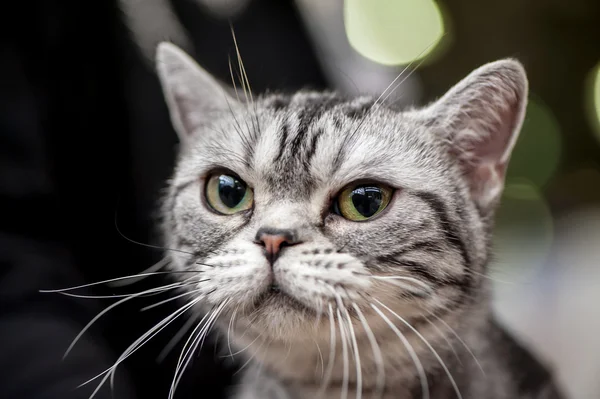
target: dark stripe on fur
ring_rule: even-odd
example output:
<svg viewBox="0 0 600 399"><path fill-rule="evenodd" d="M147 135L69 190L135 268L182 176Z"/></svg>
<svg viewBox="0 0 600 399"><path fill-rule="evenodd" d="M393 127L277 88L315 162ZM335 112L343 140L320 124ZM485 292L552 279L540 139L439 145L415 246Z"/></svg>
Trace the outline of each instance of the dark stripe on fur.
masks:
<svg viewBox="0 0 600 399"><path fill-rule="evenodd" d="M409 245L403 248L399 251L395 253L395 257L400 257L411 252L417 251L421 250L427 252L433 252L438 253L443 252L443 248L435 241L422 241L420 242L416 242Z"/></svg>
<svg viewBox="0 0 600 399"><path fill-rule="evenodd" d="M439 278L432 274L425 265L418 262L410 261L402 261L397 258L397 253L388 255L377 257L377 261L386 263L405 268L413 274L415 274L432 283L438 285L443 282Z"/></svg>
<svg viewBox="0 0 600 399"><path fill-rule="evenodd" d="M309 107L301 110L298 115L299 120L295 138L292 142L291 147L291 154L297 154L300 149L302 143L314 118L318 118L319 114L319 110L313 107Z"/></svg>
<svg viewBox="0 0 600 399"><path fill-rule="evenodd" d="M451 286L462 286L462 282L454 278L445 276L443 278L436 276L430 272L429 267L419 262L398 259L394 254L376 258L379 262L383 262L394 265L394 266L403 268L410 273L419 277L425 282L428 282L438 287L453 285Z"/></svg>
<svg viewBox="0 0 600 399"><path fill-rule="evenodd" d="M313 157L316 151L317 146L319 138L324 134L324 130L321 128L315 132L311 138L310 142L305 158L305 165L307 169L309 168Z"/></svg>
<svg viewBox="0 0 600 399"><path fill-rule="evenodd" d="M365 112L361 116L360 121L350 134L346 135L338 153L335 158L332 164L332 169L336 170L340 168L347 153L352 147L356 140L356 135L364 125L367 120L366 116L372 108L368 107Z"/></svg>
<svg viewBox="0 0 600 399"><path fill-rule="evenodd" d="M469 225L469 220L467 220L465 198L461 196L459 192L456 192L454 197L457 205L457 214L460 219L461 223L466 226ZM471 289L474 285L474 281L472 273L468 272L463 275L464 284ZM474 266L470 264L468 265L471 269Z"/></svg>
<svg viewBox="0 0 600 399"><path fill-rule="evenodd" d="M335 128L339 131L345 130L344 129L344 123L340 116L335 114L332 116L332 120Z"/></svg>
<svg viewBox="0 0 600 399"><path fill-rule="evenodd" d="M280 134L281 139L280 140L278 154L275 159L275 162L279 161L282 157L284 153L286 146L287 139L289 134L289 128L287 122L288 121L284 121L281 127L281 136Z"/></svg>
<svg viewBox="0 0 600 399"><path fill-rule="evenodd" d="M306 105L298 112L298 127L295 139L292 144L291 150L293 154L298 152L310 128L314 121L318 120L323 114L344 100L334 96L333 97L316 99L306 103Z"/></svg>
<svg viewBox="0 0 600 399"><path fill-rule="evenodd" d="M435 194L428 192L413 192L416 196L429 205L431 209L435 212L439 220L440 227L444 232L445 237L448 242L458 250L463 260L465 267L469 268L471 264L467 249L465 244L462 240L455 227L455 223L450 219L445 205L441 199Z"/></svg>
<svg viewBox="0 0 600 399"><path fill-rule="evenodd" d="M374 100L369 100L362 103L356 104L349 104L343 108L343 112L348 118L353 119L359 119L364 117L370 110L374 103Z"/></svg>
<svg viewBox="0 0 600 399"><path fill-rule="evenodd" d="M513 380L516 384L519 393L519 397L537 397L536 395L547 390L549 395L544 398L560 398L561 396L553 385L551 373L536 359L528 352L508 333L495 321L495 320L491 319L490 326L497 332L495 346L502 356L498 357L505 360L506 364L506 369L512 373Z"/></svg>
<svg viewBox="0 0 600 399"><path fill-rule="evenodd" d="M194 181L190 181L185 183L180 184L174 187L171 196L173 199L177 198L181 192L182 191L187 188L191 185L195 183L196 183L195 179Z"/></svg>
<svg viewBox="0 0 600 399"><path fill-rule="evenodd" d="M178 197L183 190L187 188L193 184L197 181L190 181L176 186L175 185L166 205L169 209L168 213L171 217L170 223L173 230L176 226L175 213L176 202Z"/></svg>

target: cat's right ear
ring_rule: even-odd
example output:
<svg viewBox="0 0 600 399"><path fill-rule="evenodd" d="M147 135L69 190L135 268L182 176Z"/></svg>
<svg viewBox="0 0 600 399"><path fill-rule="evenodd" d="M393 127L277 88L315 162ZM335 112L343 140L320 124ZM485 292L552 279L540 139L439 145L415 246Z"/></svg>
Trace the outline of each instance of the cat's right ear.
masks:
<svg viewBox="0 0 600 399"><path fill-rule="evenodd" d="M185 142L201 127L210 123L218 113L228 112L237 106L238 102L230 96L222 86L205 70L198 65L194 60L178 47L168 42L163 42L158 45L156 53L156 67L158 75L169 110L172 123L181 141Z"/></svg>
<svg viewBox="0 0 600 399"><path fill-rule="evenodd" d="M525 70L519 61L511 59L505 59L486 64L475 70L447 92L443 97L422 111L429 125L438 127L433 130L460 167L470 187L472 198L482 213L486 213L496 205L502 192L510 156L520 132L526 109L528 93L528 83Z"/></svg>

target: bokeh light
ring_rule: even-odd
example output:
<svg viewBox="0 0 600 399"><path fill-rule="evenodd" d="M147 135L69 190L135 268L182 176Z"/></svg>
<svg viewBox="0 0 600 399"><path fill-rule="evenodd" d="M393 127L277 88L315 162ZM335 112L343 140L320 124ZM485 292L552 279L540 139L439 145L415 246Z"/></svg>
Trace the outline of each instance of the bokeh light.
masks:
<svg viewBox="0 0 600 399"><path fill-rule="evenodd" d="M543 187L554 174L560 161L561 147L561 136L559 123L548 106L535 95L530 95L527 111L522 130L513 152L508 169L508 180L525 178L539 187Z"/></svg>
<svg viewBox="0 0 600 399"><path fill-rule="evenodd" d="M438 46L444 34L444 24L442 14L436 2L428 0L345 0L344 17L346 32L349 42L355 50L365 57L381 64L388 65L402 65L427 56Z"/></svg>
<svg viewBox="0 0 600 399"><path fill-rule="evenodd" d="M600 62L591 72L586 83L586 90L587 94L586 104L588 111L588 116L598 139L600 140Z"/></svg>
<svg viewBox="0 0 600 399"><path fill-rule="evenodd" d="M494 247L496 258L491 272L499 279L522 283L531 281L545 263L553 241L553 217L547 200L541 191L554 175L559 165L561 152L561 136L560 127L550 108L535 94L530 94L526 115L520 135L512 154L507 174L506 185L501 204L497 214ZM508 287L500 285L497 290L504 290Z"/></svg>
<svg viewBox="0 0 600 399"><path fill-rule="evenodd" d="M497 214L494 241L494 252L495 258L491 268L492 276L500 280L516 283L522 283L531 282L534 276L544 264L548 255L553 239L553 219L547 201L534 183L525 179L516 179L506 185L501 204ZM507 288L501 286L497 288Z"/></svg>

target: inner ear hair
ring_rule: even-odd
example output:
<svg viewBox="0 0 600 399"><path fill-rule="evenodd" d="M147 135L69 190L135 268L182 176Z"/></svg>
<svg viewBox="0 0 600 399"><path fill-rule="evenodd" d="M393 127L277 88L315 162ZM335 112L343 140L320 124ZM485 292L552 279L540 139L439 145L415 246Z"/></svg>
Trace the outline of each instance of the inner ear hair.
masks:
<svg viewBox="0 0 600 399"><path fill-rule="evenodd" d="M450 154L459 164L469 184L472 198L480 209L487 210L495 203L502 191L507 168L511 153L521 129L527 103L528 83L524 68L517 60L506 59L487 64L475 70L424 111L435 127L435 131L446 144Z"/></svg>

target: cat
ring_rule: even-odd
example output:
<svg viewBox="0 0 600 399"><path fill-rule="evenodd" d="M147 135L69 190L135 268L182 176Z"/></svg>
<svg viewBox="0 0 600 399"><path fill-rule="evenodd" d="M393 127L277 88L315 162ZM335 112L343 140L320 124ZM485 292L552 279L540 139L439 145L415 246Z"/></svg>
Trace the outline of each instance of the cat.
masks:
<svg viewBox="0 0 600 399"><path fill-rule="evenodd" d="M524 67L512 58L480 66L431 105L399 111L370 96L346 99L334 93L302 91L291 95L271 94L254 98L242 73L243 94L228 90L175 45L163 41L156 50L156 67L174 128L180 137L179 156L162 210L164 238L171 264L188 288L194 305L206 315L191 334L190 348L214 325L226 338L227 354L247 362L239 383L231 390L232 399L370 398L557 399L563 397L546 367L511 337L493 318L488 268L494 215L500 199L510 155L521 128L527 103L528 83Z"/></svg>

